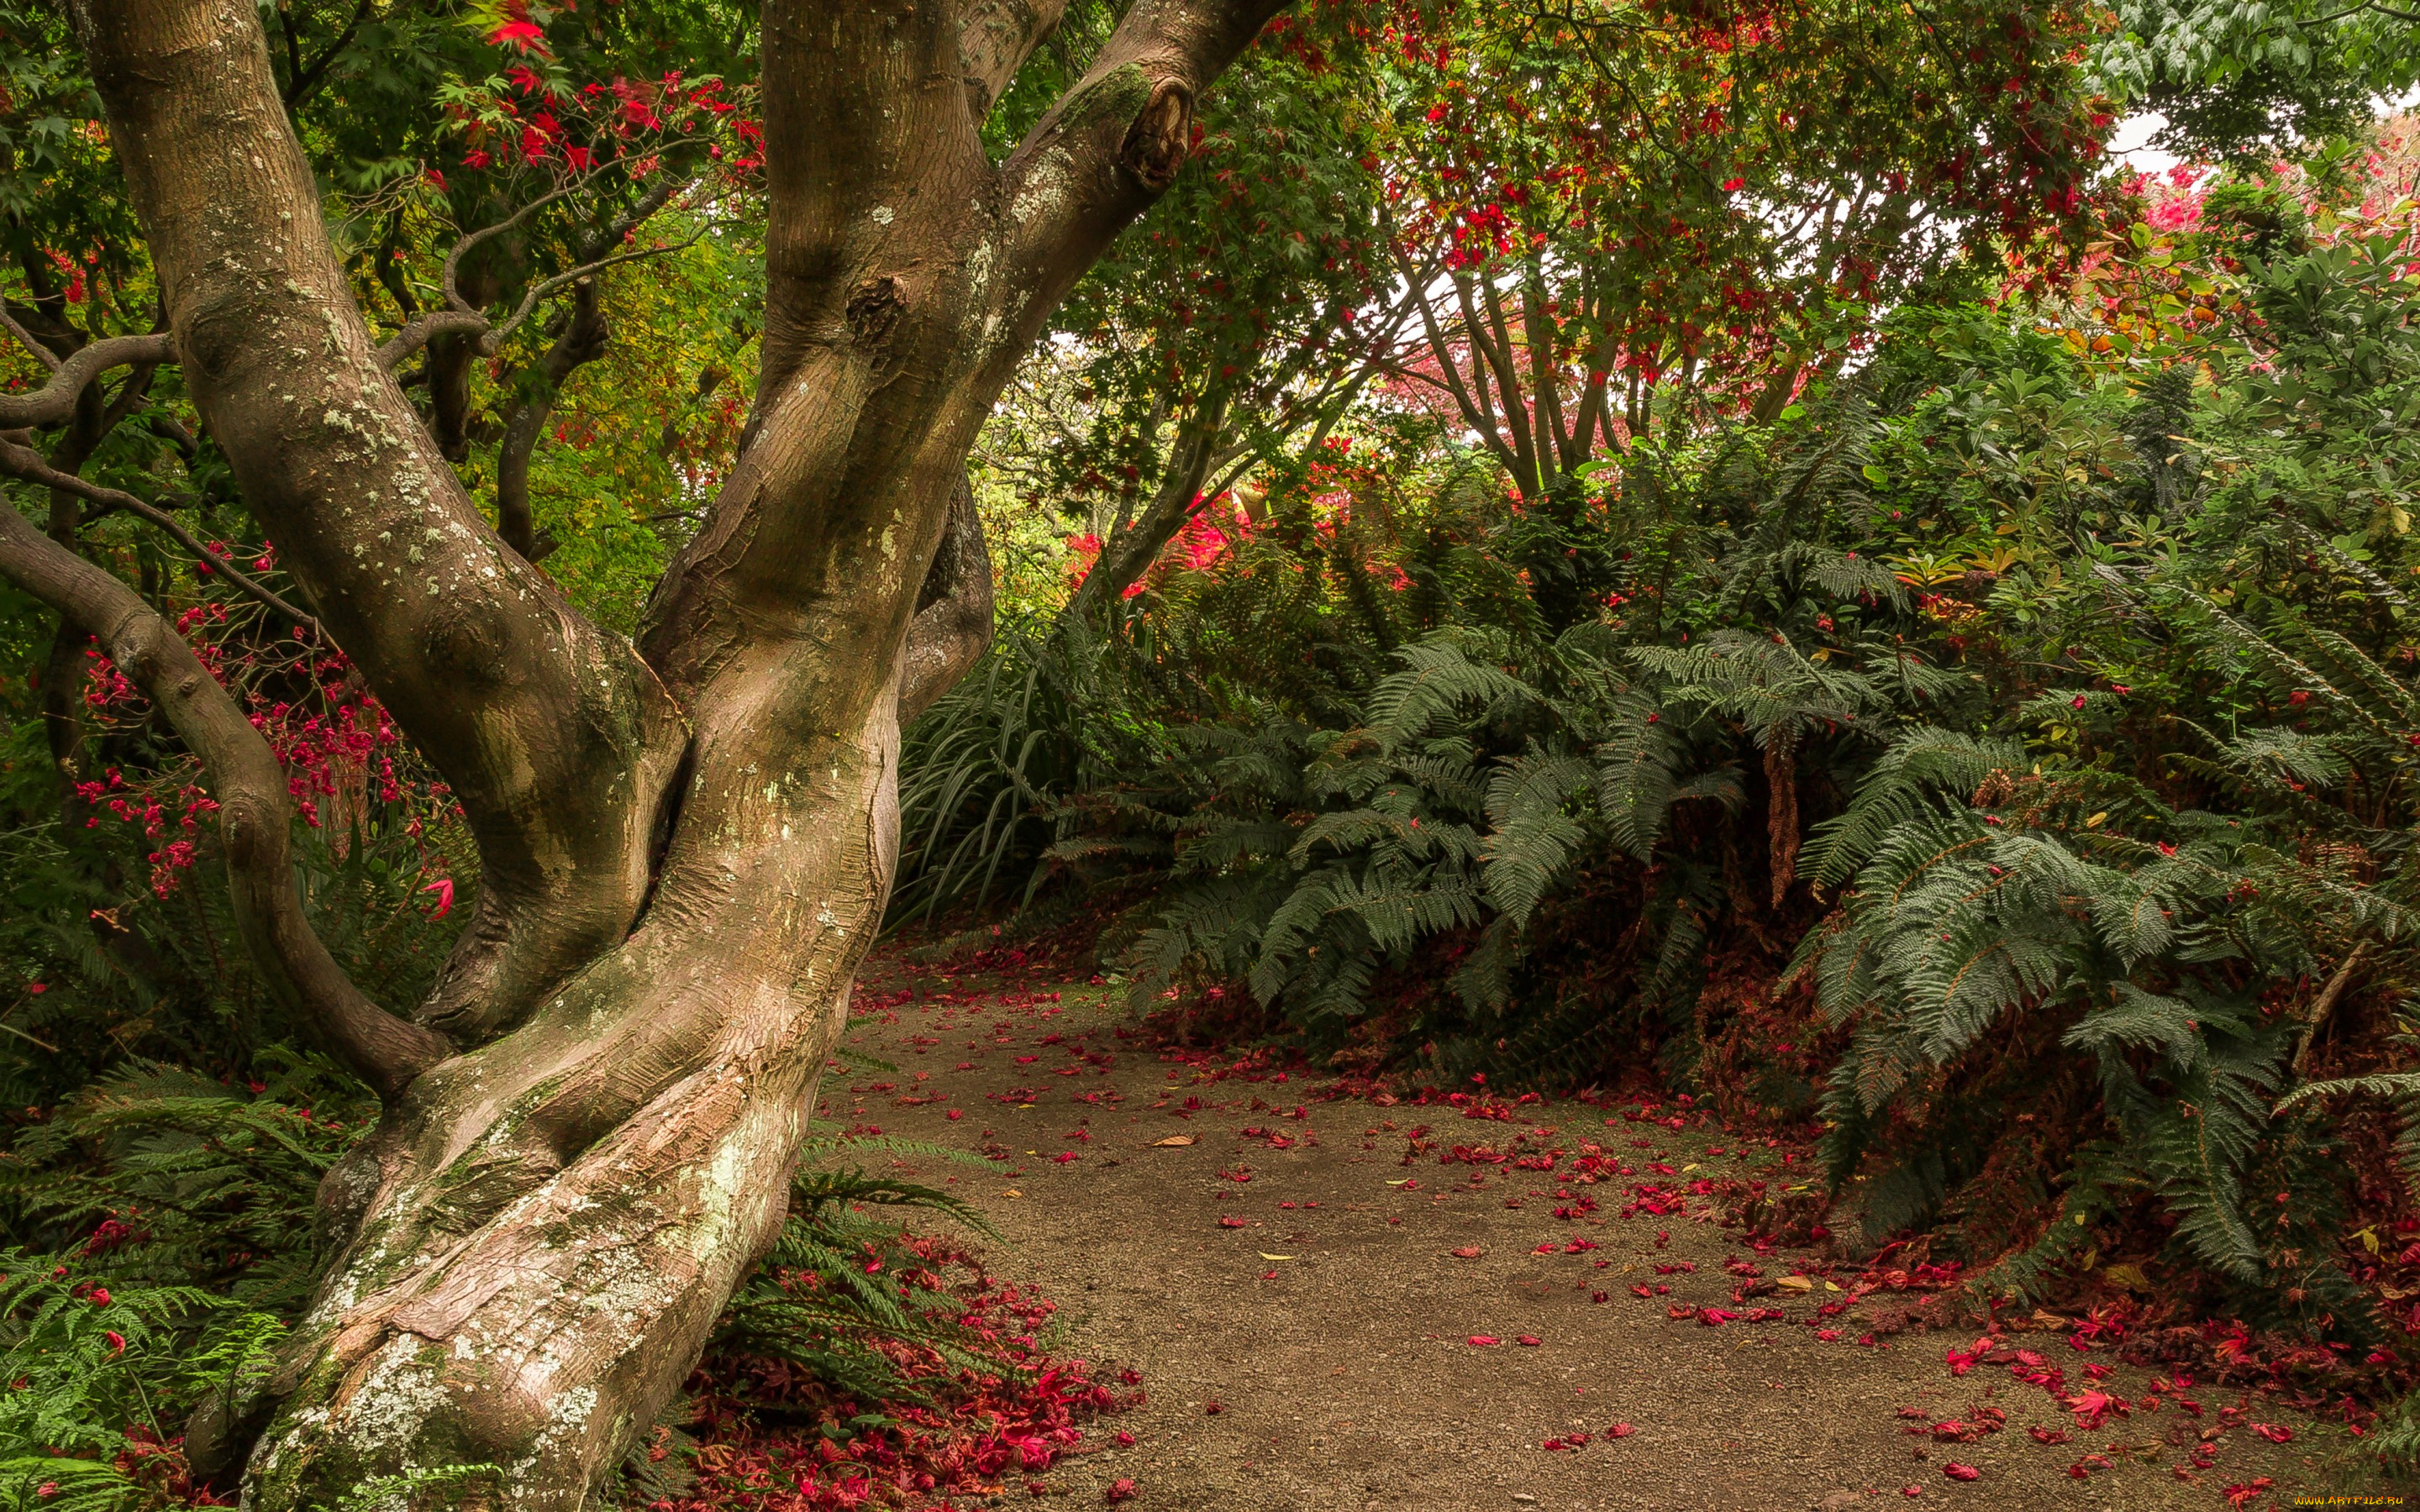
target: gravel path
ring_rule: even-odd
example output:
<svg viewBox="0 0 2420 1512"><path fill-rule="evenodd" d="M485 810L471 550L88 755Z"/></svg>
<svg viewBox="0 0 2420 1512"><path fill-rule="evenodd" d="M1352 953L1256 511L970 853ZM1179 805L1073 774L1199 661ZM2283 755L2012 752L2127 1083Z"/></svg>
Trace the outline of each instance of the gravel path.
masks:
<svg viewBox="0 0 2420 1512"><path fill-rule="evenodd" d="M2191 1447L2242 1395L2189 1388L2204 1417L2165 1403L2085 1432L2047 1392L1990 1363L1954 1379L1943 1358L1973 1335L1906 1333L1859 1345L1875 1311L1912 1298L1881 1292L1817 1323L1841 1330L1828 1342L1805 1321L1823 1304L1853 1301L1820 1279L1747 1304L1781 1308L1780 1320L1673 1319L1675 1306L1733 1310L1734 1257L1776 1280L1791 1273L1793 1253L1746 1254L1734 1232L1683 1215L1620 1214L1634 1180L1676 1184L1774 1157L1731 1147L1715 1129L1632 1120L1583 1103L1528 1104L1513 1122L1465 1119L1453 1108L1308 1100L1306 1083L1269 1072L1216 1075L1139 1047L1111 988L995 991L984 980L869 973L846 1045L898 1070L852 1069L827 1078L823 1115L839 1123L1007 1157L999 1172L911 1159L917 1177L962 1193L999 1227L992 1269L1060 1302L1054 1351L1140 1369L1148 1405L1089 1430L1096 1448L1049 1471L1045 1505L1101 1505L1118 1479L1136 1483L1129 1507L1335 1512L1339 1509L1599 1509L2103 1508L2116 1512L2226 1507L2227 1488L2272 1482L2243 1505L2289 1507L2299 1495L2374 1489L2340 1433L2254 1397L2242 1419L2292 1432L2281 1446L2237 1426L2218 1433L2214 1466L2180 1479ZM1404 1159L1409 1131L1427 1123L1437 1146L1505 1143L1533 1126L1571 1155L1590 1140L1641 1174L1573 1188L1537 1171ZM2096 1383L2063 1337L2047 1332L2012 1338L2063 1369L2070 1393L2094 1385L2140 1404L2153 1376L2124 1365ZM2004 1412L2006 1427L1969 1443L1935 1443L1903 1409L1962 1424ZM2079 1480L2068 1469L2089 1452L2109 1462ZM2036 1426L2074 1439L2045 1446L2026 1431Z"/></svg>

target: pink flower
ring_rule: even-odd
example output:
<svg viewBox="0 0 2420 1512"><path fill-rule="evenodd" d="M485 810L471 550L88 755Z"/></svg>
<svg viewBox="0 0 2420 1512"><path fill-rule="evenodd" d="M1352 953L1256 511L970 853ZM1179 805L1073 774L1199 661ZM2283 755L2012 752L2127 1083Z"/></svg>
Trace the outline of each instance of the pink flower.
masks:
<svg viewBox="0 0 2420 1512"><path fill-rule="evenodd" d="M454 903L455 894L454 882L450 879L441 879L424 887L421 891L438 893L438 904L430 917L432 920L444 918L449 913Z"/></svg>
<svg viewBox="0 0 2420 1512"><path fill-rule="evenodd" d="M112 1347L113 1355L122 1355L126 1348L123 1336L115 1331L105 1331L105 1336Z"/></svg>

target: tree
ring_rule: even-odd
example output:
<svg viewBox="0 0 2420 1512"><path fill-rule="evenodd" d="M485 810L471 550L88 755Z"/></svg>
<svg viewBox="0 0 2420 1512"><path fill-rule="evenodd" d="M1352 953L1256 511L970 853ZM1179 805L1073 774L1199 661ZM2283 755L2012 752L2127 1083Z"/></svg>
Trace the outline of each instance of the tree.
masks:
<svg viewBox="0 0 2420 1512"><path fill-rule="evenodd" d="M384 1116L322 1188L336 1257L276 1370L193 1430L197 1466L249 1458L249 1505L307 1507L417 1466L496 1464L502 1505L576 1507L677 1388L736 1282L772 1240L815 1081L884 903L895 851L898 730L967 668L988 638L989 573L963 469L972 436L1055 306L1120 230L1168 187L1188 152L1194 101L1279 8L1276 0L1141 0L1001 161L985 150L985 117L1061 14L1058 4L767 4L761 20L767 238L762 371L737 464L659 586L635 642L587 620L483 516L394 374L411 347L439 332L473 343L503 324L469 297L380 347L322 217L322 197L258 16L186 0L77 0L71 14L160 286L164 339L76 353L33 393L0 397L0 427L53 424L109 364L173 356L204 424L318 623L451 784L480 847L477 911L429 998L408 1019L371 1003L314 938L287 877L287 793L269 748L163 616L85 557L0 510L0 570L98 639L208 765L248 943L286 997L383 1098ZM12 441L8 471L61 487L74 482Z"/></svg>

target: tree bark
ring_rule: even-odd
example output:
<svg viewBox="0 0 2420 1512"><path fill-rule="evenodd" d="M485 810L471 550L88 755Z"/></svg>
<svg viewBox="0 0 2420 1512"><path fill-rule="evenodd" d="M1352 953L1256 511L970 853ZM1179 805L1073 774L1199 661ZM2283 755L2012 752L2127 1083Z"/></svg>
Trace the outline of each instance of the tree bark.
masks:
<svg viewBox="0 0 2420 1512"><path fill-rule="evenodd" d="M766 318L758 394L731 477L651 601L640 647L589 625L479 516L378 352L328 242L310 170L278 98L258 11L226 0L73 0L75 15L159 275L189 391L317 615L460 796L482 852L479 911L421 1018L461 1049L430 1066L390 1046L369 1068L390 1091L380 1124L328 1175L320 1199L337 1256L271 1378L194 1426L188 1448L204 1469L247 1458L247 1505L276 1512L339 1501L369 1478L439 1465L499 1465L493 1505L575 1509L678 1388L733 1288L774 1238L823 1057L843 1025L850 981L879 923L896 856L898 726L972 662L989 630L989 570L963 468L974 433L1057 302L1120 229L1165 189L1188 150L1192 101L1279 8L1278 0L1137 0L1085 75L996 167L980 139L984 113L1058 18L1053 3L767 0L762 23L768 212Z"/></svg>

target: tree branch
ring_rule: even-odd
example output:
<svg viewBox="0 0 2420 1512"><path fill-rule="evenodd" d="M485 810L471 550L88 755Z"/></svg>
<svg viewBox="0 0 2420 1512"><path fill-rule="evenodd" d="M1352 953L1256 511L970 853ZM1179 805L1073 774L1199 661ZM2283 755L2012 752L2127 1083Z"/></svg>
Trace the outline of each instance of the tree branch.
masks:
<svg viewBox="0 0 2420 1512"><path fill-rule="evenodd" d="M975 664L990 642L993 628L994 591L990 560L970 478L963 471L952 494L949 518L919 597L901 656L898 721L903 728L930 707Z"/></svg>
<svg viewBox="0 0 2420 1512"><path fill-rule="evenodd" d="M1226 406L1224 394L1204 395L1184 428L1159 484L1140 517L1113 533L1063 612L1070 618L1090 617L1137 580L1191 517L1209 473L1218 463Z"/></svg>
<svg viewBox="0 0 2420 1512"><path fill-rule="evenodd" d="M302 610L234 565L225 554L209 550L172 515L131 494L93 483L51 466L32 449L0 438L0 471L137 516L175 537L209 571L219 573L242 593L285 616L296 626L307 628L327 640L315 616Z"/></svg>
<svg viewBox="0 0 2420 1512"><path fill-rule="evenodd" d="M529 467L560 386L579 366L604 355L611 332L598 305L595 283L584 280L577 284L573 314L525 380L525 393L510 409L499 448L496 500L499 534L513 548L534 563L540 557L529 500Z"/></svg>
<svg viewBox="0 0 2420 1512"><path fill-rule="evenodd" d="M483 314L448 309L427 311L410 318L397 333L377 348L374 358L380 367L391 374L407 359L440 335L455 332L484 334L489 330L489 322Z"/></svg>
<svg viewBox="0 0 2420 1512"><path fill-rule="evenodd" d="M28 393L0 395L0 429L16 429L60 424L70 419L84 389L107 369L125 364L163 363L176 360L172 338L164 332L107 338L80 348L63 361L54 360L11 318L8 329L34 354L53 366L53 376L42 387Z"/></svg>
<svg viewBox="0 0 2420 1512"><path fill-rule="evenodd" d="M5 307L5 301L0 301L0 329L4 329L49 372L55 373L61 365L60 359L51 348L29 332Z"/></svg>
<svg viewBox="0 0 2420 1512"><path fill-rule="evenodd" d="M319 56L307 65L299 65L299 54L289 65L289 79L283 100L289 112L298 110L324 81L328 69L351 40L373 11L377 0L361 0L352 16Z"/></svg>
<svg viewBox="0 0 2420 1512"><path fill-rule="evenodd" d="M441 1029L479 1040L510 1028L571 973L626 936L648 890L650 835L687 736L671 697L626 640L582 618L547 578L499 540L376 351L348 273L328 239L320 187L277 90L259 13L201 0L70 0L70 8L150 254L188 391L287 571L403 730L452 785L476 840L482 873L478 908L423 1012Z"/></svg>
<svg viewBox="0 0 2420 1512"><path fill-rule="evenodd" d="M1017 262L1041 279L1046 308L1055 302L1125 224L1164 193L1189 151L1194 104L1202 93L1283 7L1282 0L1139 0L1127 12L1088 72L1031 131L1000 170L1008 201L1019 208L1013 234Z"/></svg>
<svg viewBox="0 0 2420 1512"><path fill-rule="evenodd" d="M1064 12L1066 0L974 0L967 8L959 28L959 50L970 111L976 121L983 121L1033 51L1054 33Z"/></svg>
<svg viewBox="0 0 2420 1512"><path fill-rule="evenodd" d="M118 579L39 533L13 509L0 508L0 572L99 639L112 661L153 701L202 762L215 791L232 894L240 928L276 995L322 1036L333 1052L391 1103L423 1072L452 1053L446 1040L378 1008L350 982L312 929L293 886L287 781L267 742L169 624Z"/></svg>

